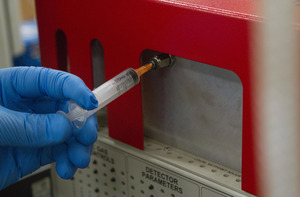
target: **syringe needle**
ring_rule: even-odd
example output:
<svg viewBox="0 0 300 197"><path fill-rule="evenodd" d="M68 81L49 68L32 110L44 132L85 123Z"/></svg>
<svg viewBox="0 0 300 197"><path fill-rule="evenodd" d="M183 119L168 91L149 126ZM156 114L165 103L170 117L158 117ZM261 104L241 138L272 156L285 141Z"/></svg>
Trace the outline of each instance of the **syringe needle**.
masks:
<svg viewBox="0 0 300 197"><path fill-rule="evenodd" d="M145 73L152 69L153 68L153 64L151 63L144 65L140 67L137 69L134 70L137 72L137 73L140 78L144 73Z"/></svg>

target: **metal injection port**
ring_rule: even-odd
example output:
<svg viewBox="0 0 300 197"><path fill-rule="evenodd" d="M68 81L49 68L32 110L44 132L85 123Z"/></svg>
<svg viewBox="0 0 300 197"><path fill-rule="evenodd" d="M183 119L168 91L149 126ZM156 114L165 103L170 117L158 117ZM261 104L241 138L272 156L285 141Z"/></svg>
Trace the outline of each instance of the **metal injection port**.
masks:
<svg viewBox="0 0 300 197"><path fill-rule="evenodd" d="M156 56L151 59L150 59L149 63L153 64L153 69L158 69L174 65L175 61L175 57L172 55L163 53L161 54L160 54Z"/></svg>

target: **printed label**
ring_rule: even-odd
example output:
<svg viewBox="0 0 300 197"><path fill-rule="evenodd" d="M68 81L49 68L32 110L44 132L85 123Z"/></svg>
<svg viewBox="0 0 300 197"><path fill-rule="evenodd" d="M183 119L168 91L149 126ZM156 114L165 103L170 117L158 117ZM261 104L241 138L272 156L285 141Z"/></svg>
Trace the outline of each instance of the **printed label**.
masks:
<svg viewBox="0 0 300 197"><path fill-rule="evenodd" d="M142 171L142 177L149 180L159 184L165 187L177 192L181 194L183 194L183 189L177 185L179 185L179 183L178 179L174 177L163 172L161 172L157 170L150 167L146 166L144 171Z"/></svg>

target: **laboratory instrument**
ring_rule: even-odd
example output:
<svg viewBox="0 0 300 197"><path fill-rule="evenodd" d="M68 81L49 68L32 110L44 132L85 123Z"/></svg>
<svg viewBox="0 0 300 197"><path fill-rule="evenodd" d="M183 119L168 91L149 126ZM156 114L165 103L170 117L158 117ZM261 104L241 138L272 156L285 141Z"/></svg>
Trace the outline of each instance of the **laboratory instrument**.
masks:
<svg viewBox="0 0 300 197"><path fill-rule="evenodd" d="M89 117L96 112L101 109L114 100L126 92L137 84L138 84L142 75L152 69L157 69L172 65L176 62L173 56L168 54L161 54L154 57L146 64L137 69L129 68L125 70L100 86L93 90L93 92L96 97L98 101L98 108L89 111L82 108L77 104L74 101L70 100L68 107L68 114L62 111L58 111L58 113L63 115L70 120L70 121L76 128L81 129L84 125L88 117Z"/></svg>

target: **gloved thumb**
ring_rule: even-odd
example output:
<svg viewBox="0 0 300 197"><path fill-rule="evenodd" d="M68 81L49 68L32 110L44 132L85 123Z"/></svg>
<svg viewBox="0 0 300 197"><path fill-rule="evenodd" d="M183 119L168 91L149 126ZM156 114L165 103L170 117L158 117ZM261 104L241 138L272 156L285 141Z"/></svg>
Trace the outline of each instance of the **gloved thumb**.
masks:
<svg viewBox="0 0 300 197"><path fill-rule="evenodd" d="M56 144L60 143L64 141L71 136L72 129L70 123L66 118L61 115L57 114L33 114L13 111L6 108L0 106L0 146L23 147L42 147Z"/></svg>

